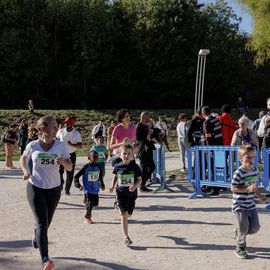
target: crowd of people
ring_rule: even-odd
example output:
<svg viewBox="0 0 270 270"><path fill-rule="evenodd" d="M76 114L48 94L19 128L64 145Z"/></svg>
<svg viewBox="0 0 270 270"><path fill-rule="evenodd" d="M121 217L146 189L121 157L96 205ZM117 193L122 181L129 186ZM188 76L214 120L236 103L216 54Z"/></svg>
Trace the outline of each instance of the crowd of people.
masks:
<svg viewBox="0 0 270 270"><path fill-rule="evenodd" d="M107 130L102 119L92 130L92 137L94 144L89 148L88 157L89 162L82 167L74 176L76 160L76 151L84 146L80 132L74 126L77 119L73 116L68 116L59 127L54 117L48 116L41 117L37 122L29 125L26 119L22 120L19 127L19 136L17 136L17 124L12 124L4 136L4 140L6 152L6 169L15 169L12 159L14 147L17 141L21 151L20 165L23 172L23 179L28 180L27 187L27 199L36 221L32 243L34 248L38 248L40 252L43 270L51 270L54 266L54 262L50 259L48 249L48 230L61 195L61 190L64 189L66 195L70 195L70 190L74 178L74 186L83 192L86 210L84 222L88 224L93 224L92 211L94 206L99 206L99 190L105 190L104 178L105 174L105 163L109 161L114 168L112 182L109 188L110 193L116 191L115 204L121 215L121 226L123 231L125 244L128 246L133 244L128 232L128 218L132 215L138 194L137 189L141 192L151 192L152 190L145 185L155 170L153 155L155 143L164 144L169 152L170 150L168 143L168 128L161 116L155 124L149 112L141 112L139 124L135 125L131 122L131 115L129 110L121 108ZM247 257L245 240L247 235L259 231L259 222L254 201L255 194L265 202L266 197L260 194L254 181L250 180L251 176L256 175L257 170L253 166L254 150L263 147L269 147L270 139L270 115L260 112L259 117L252 124L245 111L236 124L231 115L231 106L227 105L222 106L221 115L212 112L209 106L200 107L190 121L187 114L183 113L179 114L179 122L176 128L181 162L181 171L187 170L186 157L187 150L190 146L201 145L240 145L239 154L241 165L235 173L231 190L233 194L233 210L236 214L239 225L237 229L237 242L236 255L241 258ZM220 190L215 186L205 191L210 195L219 195ZM270 97L267 101L267 107L270 111ZM249 185L244 181L249 178ZM136 162L137 157L139 161L139 166ZM66 170L66 179L63 178ZM79 181L82 176L82 185ZM244 200L250 203L243 204Z"/></svg>

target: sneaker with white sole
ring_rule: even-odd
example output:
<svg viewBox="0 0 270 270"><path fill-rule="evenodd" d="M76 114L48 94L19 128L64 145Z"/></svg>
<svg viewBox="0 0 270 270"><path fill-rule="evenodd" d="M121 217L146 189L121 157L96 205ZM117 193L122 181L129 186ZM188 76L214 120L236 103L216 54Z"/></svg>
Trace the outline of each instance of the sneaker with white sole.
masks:
<svg viewBox="0 0 270 270"><path fill-rule="evenodd" d="M248 255L245 249L246 248L237 247L239 248L236 248L235 252L234 252L237 257L241 259L247 259L248 257Z"/></svg>

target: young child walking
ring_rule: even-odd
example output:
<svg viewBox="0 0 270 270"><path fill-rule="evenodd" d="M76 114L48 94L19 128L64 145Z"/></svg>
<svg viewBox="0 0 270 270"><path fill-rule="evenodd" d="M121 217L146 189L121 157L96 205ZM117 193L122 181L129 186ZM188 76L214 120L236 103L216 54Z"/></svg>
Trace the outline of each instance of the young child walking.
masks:
<svg viewBox="0 0 270 270"><path fill-rule="evenodd" d="M109 152L107 148L104 144L104 137L100 136L95 140L97 140L97 144L94 144L91 149L93 151L99 152L98 153L99 157L98 160L98 164L100 168L102 173L102 177L104 178L105 174L105 162L107 161Z"/></svg>
<svg viewBox="0 0 270 270"><path fill-rule="evenodd" d="M121 216L121 226L124 234L125 240L125 245L128 246L132 244L131 240L128 233L128 219L132 214L135 206L135 202L137 198L137 189L140 185L142 180L140 167L134 162L133 157L133 147L130 145L125 145L125 144L120 147L120 155L122 160L123 161L115 165L113 173L115 175L112 181L112 185L110 189L109 189L112 193L116 184L116 189L117 205L119 209Z"/></svg>
<svg viewBox="0 0 270 270"><path fill-rule="evenodd" d="M105 190L105 186L104 184L101 170L98 164L98 153L95 151L90 151L88 155L89 163L83 166L83 168L75 175L74 180L75 187L79 188L81 190L83 189L86 207L86 211L85 218L84 222L88 224L93 224L92 215L92 210L94 206L98 206L99 202L99 190ZM82 187L78 179L82 176L83 181L83 185Z"/></svg>
<svg viewBox="0 0 270 270"><path fill-rule="evenodd" d="M231 191L233 192L232 209L236 216L238 224L238 228L235 230L237 237L237 243L235 251L235 255L240 258L245 259L249 256L246 251L246 236L249 234L254 234L258 232L260 228L258 213L256 208L255 201L255 195L265 202L268 198L260 193L256 184L258 176L258 169L253 167L253 162L255 157L256 151L252 146L248 145L243 145L238 150L238 155L241 165L235 172L233 177L233 181L231 187Z"/></svg>

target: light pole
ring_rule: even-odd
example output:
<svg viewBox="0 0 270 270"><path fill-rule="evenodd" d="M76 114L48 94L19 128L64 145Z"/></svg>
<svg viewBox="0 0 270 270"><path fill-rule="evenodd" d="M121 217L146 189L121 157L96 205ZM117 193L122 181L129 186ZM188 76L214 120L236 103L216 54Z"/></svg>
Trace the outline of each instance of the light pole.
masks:
<svg viewBox="0 0 270 270"><path fill-rule="evenodd" d="M195 96L194 115L199 107L203 105L203 101L204 85L205 69L206 61L206 57L210 52L210 50L208 49L200 49L200 51L198 53L197 69L196 80Z"/></svg>

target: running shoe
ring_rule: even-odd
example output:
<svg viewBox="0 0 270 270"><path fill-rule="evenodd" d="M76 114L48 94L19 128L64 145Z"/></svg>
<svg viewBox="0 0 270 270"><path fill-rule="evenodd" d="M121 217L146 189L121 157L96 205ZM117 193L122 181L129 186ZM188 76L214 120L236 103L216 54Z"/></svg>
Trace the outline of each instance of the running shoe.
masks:
<svg viewBox="0 0 270 270"><path fill-rule="evenodd" d="M89 224L93 224L93 220L90 218L85 218L84 221L84 223Z"/></svg>
<svg viewBox="0 0 270 270"><path fill-rule="evenodd" d="M240 247L238 248L236 248L235 252L234 252L237 257L243 259L247 259L248 257L248 255L245 249Z"/></svg>
<svg viewBox="0 0 270 270"><path fill-rule="evenodd" d="M46 270L50 270L54 268L54 264L52 260L47 260L47 261L43 263L43 268L41 269Z"/></svg>
<svg viewBox="0 0 270 270"><path fill-rule="evenodd" d="M128 246L132 245L133 243L129 237L128 236L125 240L125 245Z"/></svg>

